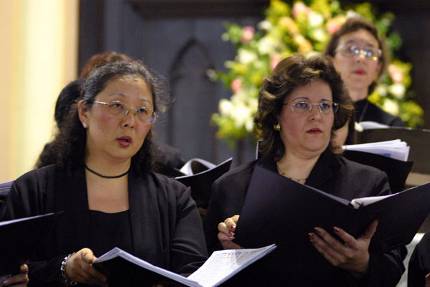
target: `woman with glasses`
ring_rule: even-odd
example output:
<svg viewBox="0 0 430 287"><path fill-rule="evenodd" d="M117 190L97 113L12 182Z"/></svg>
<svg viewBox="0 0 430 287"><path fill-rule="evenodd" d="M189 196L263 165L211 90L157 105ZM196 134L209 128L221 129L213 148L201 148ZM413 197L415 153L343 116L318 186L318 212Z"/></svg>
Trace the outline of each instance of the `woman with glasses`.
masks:
<svg viewBox="0 0 430 287"><path fill-rule="evenodd" d="M271 76L265 80L260 91L258 109L255 121L260 142L261 158L231 170L214 183L208 212L204 225L209 250L228 248L241 248L235 241L236 224L240 222L240 213L247 195L247 190L255 167L260 166L302 184L308 185L345 199L350 200L357 197L381 195L391 193L386 176L379 170L349 161L332 151L331 139L334 131L345 124L351 116L353 108L343 88L342 80L328 59L321 57L314 57L307 59L301 56L292 56L280 62L275 68ZM311 263L303 261L299 258L291 264L287 241L280 256L286 260L271 262L266 258L250 267L248 272L238 276L240 286L395 286L404 270L402 263L403 253L398 250L383 254L369 254L369 244L378 224L374 221L360 237L355 238L339 228L335 229L336 238L320 227L309 231L308 248L313 252L317 251L321 262L319 270L310 270L305 267ZM262 197L271 190L261 190ZM299 223L301 218L290 218Z"/></svg>
<svg viewBox="0 0 430 287"><path fill-rule="evenodd" d="M355 111L355 122L372 121L391 126L405 126L399 117L394 116L384 111L372 103L368 101L367 97L371 94L375 87L379 78L384 72L388 62L388 57L384 41L379 35L375 26L361 18L357 17L352 17L346 21L338 31L334 33L327 46L325 54L331 57L334 65L336 69L341 76L347 90L354 103Z"/></svg>
<svg viewBox="0 0 430 287"><path fill-rule="evenodd" d="M198 212L189 190L181 184L151 171L151 129L164 102L159 83L143 64L136 61L111 63L93 70L82 86L82 99L77 104L53 144L59 156L56 163L30 172L17 179L13 185L8 201L8 218L16 218L51 212L64 211L55 229L36 251L29 264L31 286L60 286L75 284L105 286L109 284L106 275L96 270L92 264L96 258L114 247L119 247L155 265L180 273L192 273L206 257L206 249L203 232ZM132 274L123 274L122 286L151 286L153 278L148 278L148 282L136 282Z"/></svg>

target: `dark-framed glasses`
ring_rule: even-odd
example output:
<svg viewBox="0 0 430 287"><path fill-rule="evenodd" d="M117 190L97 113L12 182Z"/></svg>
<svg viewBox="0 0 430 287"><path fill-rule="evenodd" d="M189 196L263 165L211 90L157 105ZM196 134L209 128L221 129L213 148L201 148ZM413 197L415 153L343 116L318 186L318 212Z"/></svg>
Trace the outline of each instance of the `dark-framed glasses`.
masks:
<svg viewBox="0 0 430 287"><path fill-rule="evenodd" d="M318 103L312 103L309 101L302 99L297 99L292 101L284 103L284 105L288 105L290 108L291 112L302 113L311 112L313 109L313 107L318 107L319 111L323 114L328 114L332 112L334 113L338 111L339 106L338 103L330 102L332 101L326 101L324 100Z"/></svg>
<svg viewBox="0 0 430 287"><path fill-rule="evenodd" d="M362 56L368 60L377 61L379 60L382 54L382 50L372 47L361 47L355 44L347 44L342 46L341 46L336 50L340 53L345 56L350 57Z"/></svg>
<svg viewBox="0 0 430 287"><path fill-rule="evenodd" d="M94 101L94 103L99 104L105 106L107 110L111 115L125 117L130 113L143 123L152 124L156 121L157 115L156 113L144 106L134 109L129 107L120 101L115 100L110 102L98 101Z"/></svg>

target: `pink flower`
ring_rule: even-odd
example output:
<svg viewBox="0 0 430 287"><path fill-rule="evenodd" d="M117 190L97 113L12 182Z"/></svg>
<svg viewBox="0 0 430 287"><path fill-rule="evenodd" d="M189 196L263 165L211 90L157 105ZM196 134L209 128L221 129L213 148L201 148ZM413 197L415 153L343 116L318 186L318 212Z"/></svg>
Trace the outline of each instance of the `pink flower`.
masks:
<svg viewBox="0 0 430 287"><path fill-rule="evenodd" d="M333 34L340 29L341 25L335 21L330 20L327 24L327 29L329 33L329 34Z"/></svg>
<svg viewBox="0 0 430 287"><path fill-rule="evenodd" d="M271 58L270 60L272 71L282 59L282 57L278 54L274 54L272 56L271 54Z"/></svg>
<svg viewBox="0 0 430 287"><path fill-rule="evenodd" d="M255 31L254 27L250 26L245 26L243 29L241 37L241 41L242 43L246 43L250 42L253 38L255 33Z"/></svg>
<svg viewBox="0 0 430 287"><path fill-rule="evenodd" d="M232 89L233 93L236 93L241 89L242 83L241 79L237 78L235 78L231 83L231 91Z"/></svg>
<svg viewBox="0 0 430 287"><path fill-rule="evenodd" d="M326 27L327 25L327 31L330 33L328 34L333 34L339 30L345 21L345 18L342 16L338 16L338 17L331 19L327 22Z"/></svg>
<svg viewBox="0 0 430 287"><path fill-rule="evenodd" d="M397 66L393 64L390 64L388 67L388 72L390 76L395 83L400 83L403 81L404 77L404 75L401 69Z"/></svg>
<svg viewBox="0 0 430 287"><path fill-rule="evenodd" d="M298 17L302 14L306 15L310 12L310 8L306 6L303 2L296 2L293 6L292 13L293 17L296 18Z"/></svg>

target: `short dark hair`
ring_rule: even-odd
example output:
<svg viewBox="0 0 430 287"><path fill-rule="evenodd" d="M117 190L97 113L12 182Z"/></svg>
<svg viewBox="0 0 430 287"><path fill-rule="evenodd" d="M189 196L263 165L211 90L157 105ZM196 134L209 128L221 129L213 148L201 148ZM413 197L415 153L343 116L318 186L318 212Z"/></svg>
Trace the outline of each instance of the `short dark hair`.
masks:
<svg viewBox="0 0 430 287"><path fill-rule="evenodd" d="M353 106L341 79L331 62L327 57L321 56L314 56L307 58L300 55L294 55L283 60L274 68L272 75L265 79L259 94L259 102L258 109L255 120L257 135L260 141L259 147L263 157L270 156L277 158L282 157L285 149L278 130L273 127L278 124L278 117L281 112L286 98L297 88L308 84L314 81L319 80L326 82L329 86L332 92L333 102L339 103L339 108L334 117L333 131L341 127L351 118L353 110Z"/></svg>
<svg viewBox="0 0 430 287"><path fill-rule="evenodd" d="M389 61L389 56L385 41L379 34L377 28L371 23L363 18L358 16L355 16L350 18L342 25L340 29L333 34L330 40L327 45L324 53L329 56L334 57L340 41L340 38L345 35L361 30L365 30L373 36L378 43L379 47L378 47L382 52L380 58L379 56L379 61L381 65L381 69L379 73L379 77L382 75L386 68ZM375 80L369 87L368 94L372 93L378 83Z"/></svg>
<svg viewBox="0 0 430 287"><path fill-rule="evenodd" d="M95 97L113 80L124 77L133 76L142 78L146 83L152 92L154 113L164 109L164 107L168 102L167 96L159 80L144 64L139 61L129 61L127 62L115 62L104 65L97 68L90 73L82 86L82 98L86 107L91 108L94 102ZM82 166L85 158L86 132L79 119L77 108L74 106L65 123L64 128L60 130L58 135L54 140L51 148L57 153L58 157L56 162L59 166L71 168ZM138 152L132 158L131 168L138 174L152 170L152 154L151 150L152 138L151 132L149 132L145 139L144 143Z"/></svg>

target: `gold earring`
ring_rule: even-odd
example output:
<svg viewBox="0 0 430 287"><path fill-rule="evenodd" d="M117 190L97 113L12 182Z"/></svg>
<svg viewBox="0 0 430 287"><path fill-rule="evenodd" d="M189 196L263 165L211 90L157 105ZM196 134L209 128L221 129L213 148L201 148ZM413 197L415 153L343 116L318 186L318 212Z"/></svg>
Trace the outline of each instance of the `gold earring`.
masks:
<svg viewBox="0 0 430 287"><path fill-rule="evenodd" d="M280 131L281 129L280 124L278 123L274 125L273 128L275 131Z"/></svg>

